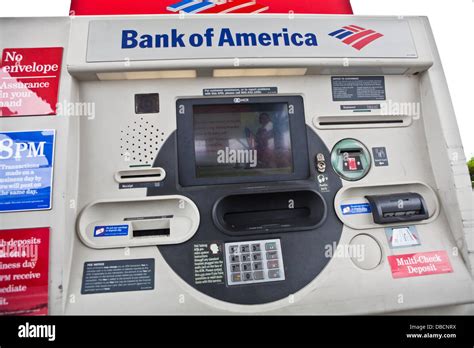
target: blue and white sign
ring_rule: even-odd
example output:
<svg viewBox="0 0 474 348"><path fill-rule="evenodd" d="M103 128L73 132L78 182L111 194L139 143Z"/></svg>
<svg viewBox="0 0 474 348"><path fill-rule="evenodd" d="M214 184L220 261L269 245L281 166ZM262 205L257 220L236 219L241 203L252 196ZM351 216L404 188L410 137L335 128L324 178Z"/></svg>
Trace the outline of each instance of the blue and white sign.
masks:
<svg viewBox="0 0 474 348"><path fill-rule="evenodd" d="M358 203L354 204L349 204L341 205L341 210L343 215L367 214L371 213L371 208L369 204L367 203Z"/></svg>
<svg viewBox="0 0 474 348"><path fill-rule="evenodd" d="M359 58L417 58L417 53L408 21L397 18L388 18L378 19L366 18L350 19L343 16L333 18L323 17L300 16L296 21L284 17L250 16L243 19L230 16L215 17L211 19L203 16L189 16L183 21L177 21L174 16L163 16L159 20L153 19L94 20L90 21L87 48L84 52L87 62L112 62L185 59L207 59L262 58L332 58L336 57ZM345 35L351 35L352 45L346 44L341 38ZM345 30L350 25L351 30Z"/></svg>
<svg viewBox="0 0 474 348"><path fill-rule="evenodd" d="M129 227L128 225L109 225L105 226L95 226L94 231L94 237L111 237L122 236L126 236L128 235Z"/></svg>
<svg viewBox="0 0 474 348"><path fill-rule="evenodd" d="M52 191L54 158L55 136L55 130L43 130L39 131L0 132L0 212L46 210L51 209L52 203Z"/></svg>

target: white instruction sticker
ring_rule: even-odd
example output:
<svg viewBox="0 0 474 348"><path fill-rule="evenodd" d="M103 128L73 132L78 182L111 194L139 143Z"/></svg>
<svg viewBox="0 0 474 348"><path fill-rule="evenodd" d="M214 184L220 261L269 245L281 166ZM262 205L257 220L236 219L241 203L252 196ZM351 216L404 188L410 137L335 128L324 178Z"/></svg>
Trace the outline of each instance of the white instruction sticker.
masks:
<svg viewBox="0 0 474 348"><path fill-rule="evenodd" d="M419 245L421 244L415 226L409 226L407 227L386 228L385 230L389 244L390 248L399 248Z"/></svg>

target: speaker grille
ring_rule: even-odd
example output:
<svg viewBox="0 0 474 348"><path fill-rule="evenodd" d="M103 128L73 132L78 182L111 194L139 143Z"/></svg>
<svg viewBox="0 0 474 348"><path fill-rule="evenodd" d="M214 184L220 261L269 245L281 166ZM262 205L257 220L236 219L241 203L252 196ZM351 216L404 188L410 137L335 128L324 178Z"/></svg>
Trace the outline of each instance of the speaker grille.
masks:
<svg viewBox="0 0 474 348"><path fill-rule="evenodd" d="M151 121L144 116L136 119L125 128L121 130L121 137L120 154L124 161L127 162L130 166L137 165L152 165L155 158L161 145L164 141L164 132L160 131L155 122Z"/></svg>

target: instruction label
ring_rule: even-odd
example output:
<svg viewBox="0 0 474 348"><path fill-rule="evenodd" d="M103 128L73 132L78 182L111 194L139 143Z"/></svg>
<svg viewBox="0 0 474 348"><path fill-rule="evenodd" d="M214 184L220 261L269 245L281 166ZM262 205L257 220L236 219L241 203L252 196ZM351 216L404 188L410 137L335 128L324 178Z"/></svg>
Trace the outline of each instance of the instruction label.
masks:
<svg viewBox="0 0 474 348"><path fill-rule="evenodd" d="M225 282L223 247L221 243L215 242L208 242L210 243L202 242L204 243L194 244L193 250L194 256L194 279L196 285L211 284L220 284Z"/></svg>
<svg viewBox="0 0 474 348"><path fill-rule="evenodd" d="M366 203L358 203L354 204L349 204L341 205L341 210L343 215L367 214L371 213L371 209L370 204Z"/></svg>
<svg viewBox="0 0 474 348"><path fill-rule="evenodd" d="M105 226L96 226L94 229L94 237L108 237L123 236L127 236L129 231L129 226L127 225L109 225Z"/></svg>
<svg viewBox="0 0 474 348"><path fill-rule="evenodd" d="M331 77L332 91L333 101L357 101L380 100L386 100L385 87L385 81L383 76L339 76L337 77Z"/></svg>
<svg viewBox="0 0 474 348"><path fill-rule="evenodd" d="M373 158L374 156L374 162L375 166L387 166L389 165L387 151L385 147L376 147L372 148Z"/></svg>
<svg viewBox="0 0 474 348"><path fill-rule="evenodd" d="M388 260L390 265L393 278L402 278L438 274L449 273L453 272L448 256L447 251L435 251L431 252L425 252L410 254L388 256Z"/></svg>
<svg viewBox="0 0 474 348"><path fill-rule="evenodd" d="M0 212L46 210L51 208L55 134L54 130L45 130L41 131L9 132L0 132Z"/></svg>
<svg viewBox="0 0 474 348"><path fill-rule="evenodd" d="M81 294L111 293L116 292L123 292L153 290L154 288L155 259L135 259L133 260L122 260L106 261L88 262L84 263L83 277L81 290Z"/></svg>
<svg viewBox="0 0 474 348"><path fill-rule="evenodd" d="M421 245L418 233L415 226L408 226L406 227L400 227L386 228L385 231L390 248L394 249L396 248L400 248Z"/></svg>
<svg viewBox="0 0 474 348"><path fill-rule="evenodd" d="M326 193L330 192L329 179L329 177L325 174L320 174L316 177L319 187L320 191Z"/></svg>
<svg viewBox="0 0 474 348"><path fill-rule="evenodd" d="M203 89L203 96L216 96L249 95L257 95L274 94L278 94L278 87L244 87L240 88L223 88Z"/></svg>
<svg viewBox="0 0 474 348"><path fill-rule="evenodd" d="M138 183L120 183L119 185L119 189L127 189L146 188L157 188L161 187L161 183L157 182L142 182Z"/></svg>
<svg viewBox="0 0 474 348"><path fill-rule="evenodd" d="M343 111L364 112L370 112L373 110L377 110L381 109L381 105L379 104L354 104L348 105L350 104L344 104L346 105L341 105L340 108Z"/></svg>
<svg viewBox="0 0 474 348"><path fill-rule="evenodd" d="M3 50L2 61L0 64L0 116L31 116L52 115L56 114L56 110L62 61L63 47L46 47L44 48L6 48Z"/></svg>
<svg viewBox="0 0 474 348"><path fill-rule="evenodd" d="M48 315L48 286L49 264L49 240L50 228L32 228L30 229L0 230L0 315Z"/></svg>

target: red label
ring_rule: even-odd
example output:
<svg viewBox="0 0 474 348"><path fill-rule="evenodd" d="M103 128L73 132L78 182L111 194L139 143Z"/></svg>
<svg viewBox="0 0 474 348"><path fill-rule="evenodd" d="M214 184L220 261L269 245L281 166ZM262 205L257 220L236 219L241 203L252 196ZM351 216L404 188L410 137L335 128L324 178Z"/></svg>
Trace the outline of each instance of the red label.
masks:
<svg viewBox="0 0 474 348"><path fill-rule="evenodd" d="M35 228L31 229L0 230L0 315L44 315L48 314L48 284L49 262L49 228Z"/></svg>
<svg viewBox="0 0 474 348"><path fill-rule="evenodd" d="M352 14L352 8L349 0L300 0L296 1L282 0L193 0L193 3L185 4L186 1L178 0L161 0L157 1L143 0L72 0L70 15L111 15L144 14L170 14L182 12L186 13L201 14L216 13L220 14L229 13L281 13L285 14L292 13L323 14ZM204 3L202 6L198 3Z"/></svg>
<svg viewBox="0 0 474 348"><path fill-rule="evenodd" d="M63 49L60 47L51 47L49 48L5 48L3 52L0 73L0 116L21 116L44 115L55 115L58 96Z"/></svg>
<svg viewBox="0 0 474 348"><path fill-rule="evenodd" d="M348 158L349 168L349 170L357 170L357 168L356 159L354 158Z"/></svg>
<svg viewBox="0 0 474 348"><path fill-rule="evenodd" d="M388 260L391 268L393 278L401 278L421 276L427 275L449 273L453 272L452 268L446 251L436 251L432 252L425 252L410 254L388 256Z"/></svg>

